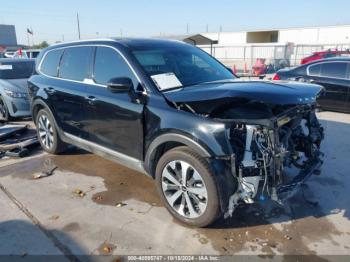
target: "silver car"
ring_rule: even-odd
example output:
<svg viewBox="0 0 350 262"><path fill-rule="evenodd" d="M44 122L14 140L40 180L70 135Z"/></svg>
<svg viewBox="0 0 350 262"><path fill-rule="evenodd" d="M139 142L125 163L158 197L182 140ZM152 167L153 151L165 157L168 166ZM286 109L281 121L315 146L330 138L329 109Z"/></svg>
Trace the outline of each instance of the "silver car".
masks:
<svg viewBox="0 0 350 262"><path fill-rule="evenodd" d="M7 121L13 118L17 118L30 116L30 104L28 99L27 80L33 73L35 64L35 60L31 59L0 59L0 121Z"/></svg>

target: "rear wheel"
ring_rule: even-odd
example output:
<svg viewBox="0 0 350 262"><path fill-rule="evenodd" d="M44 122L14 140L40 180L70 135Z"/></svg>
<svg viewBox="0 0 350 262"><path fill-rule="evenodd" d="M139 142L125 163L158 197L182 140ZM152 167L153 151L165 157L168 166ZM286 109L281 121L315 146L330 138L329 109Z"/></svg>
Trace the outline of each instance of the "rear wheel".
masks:
<svg viewBox="0 0 350 262"><path fill-rule="evenodd" d="M53 154L57 154L62 152L66 149L66 145L60 138L57 132L57 129L54 122L53 118L47 109L41 109L38 113L36 117L37 135L40 143L43 149L48 152Z"/></svg>
<svg viewBox="0 0 350 262"><path fill-rule="evenodd" d="M179 147L170 150L163 155L158 162L156 172L157 188L165 205L172 215L182 222L191 225L201 227L207 226L217 219L219 212L219 198L214 177L207 161L198 154L186 147Z"/></svg>
<svg viewBox="0 0 350 262"><path fill-rule="evenodd" d="M7 107L2 97L0 95L0 121L1 121L5 122L10 120L11 117L10 117L8 108Z"/></svg>

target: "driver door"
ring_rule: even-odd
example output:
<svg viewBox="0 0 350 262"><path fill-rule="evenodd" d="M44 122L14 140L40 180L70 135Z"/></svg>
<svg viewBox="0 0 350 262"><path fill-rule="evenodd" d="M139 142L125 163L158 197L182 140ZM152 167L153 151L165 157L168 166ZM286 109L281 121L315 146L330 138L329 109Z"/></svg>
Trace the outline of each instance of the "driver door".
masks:
<svg viewBox="0 0 350 262"><path fill-rule="evenodd" d="M86 119L86 125L89 135L89 141L101 146L137 159L143 159L143 113L144 105L132 98L130 94L134 91L127 92L113 93L106 87L110 79L118 77L129 77L132 81L135 89L139 83L129 66L121 55L113 47L96 47L93 69L93 83L87 87Z"/></svg>

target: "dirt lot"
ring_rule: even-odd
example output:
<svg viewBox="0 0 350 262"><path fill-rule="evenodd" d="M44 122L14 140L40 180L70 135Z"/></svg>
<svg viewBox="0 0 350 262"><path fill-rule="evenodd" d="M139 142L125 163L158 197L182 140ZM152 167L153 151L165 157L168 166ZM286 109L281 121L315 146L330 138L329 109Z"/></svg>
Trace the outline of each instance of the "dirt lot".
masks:
<svg viewBox="0 0 350 262"><path fill-rule="evenodd" d="M31 157L19 160L0 160L0 254L16 254L20 255L39 254L116 254L120 255L139 254L220 254L224 255L237 254L253 254L266 255L270 258L275 255L298 255L309 254L318 259L324 255L350 255L350 205L349 196L350 184L349 169L350 143L350 115L324 112L319 114L326 133L323 150L326 156L321 175L312 177L304 189L305 199L300 193L290 201L290 205L283 207L266 202L239 208L231 219L218 221L215 225L205 229L190 228L177 223L160 202L152 179L94 155L77 149L72 149L63 155L55 156L40 152ZM40 179L33 179L33 175L56 166L58 167L51 176ZM306 202L305 198L317 202L318 206Z"/></svg>

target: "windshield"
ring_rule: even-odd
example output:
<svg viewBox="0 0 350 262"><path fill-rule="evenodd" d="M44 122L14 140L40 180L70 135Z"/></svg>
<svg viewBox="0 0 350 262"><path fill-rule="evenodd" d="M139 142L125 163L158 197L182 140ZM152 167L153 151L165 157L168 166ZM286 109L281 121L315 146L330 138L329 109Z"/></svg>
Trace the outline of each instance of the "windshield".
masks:
<svg viewBox="0 0 350 262"><path fill-rule="evenodd" d="M32 75L34 68L34 61L8 62L1 62L0 60L0 79L23 79L28 78Z"/></svg>
<svg viewBox="0 0 350 262"><path fill-rule="evenodd" d="M160 90L164 90L172 88L190 86L207 82L226 80L233 80L235 77L229 70L214 59L210 55L199 49L185 45L184 46L170 47L151 47L141 50L136 50L132 52L145 71L148 75L153 80Z"/></svg>

